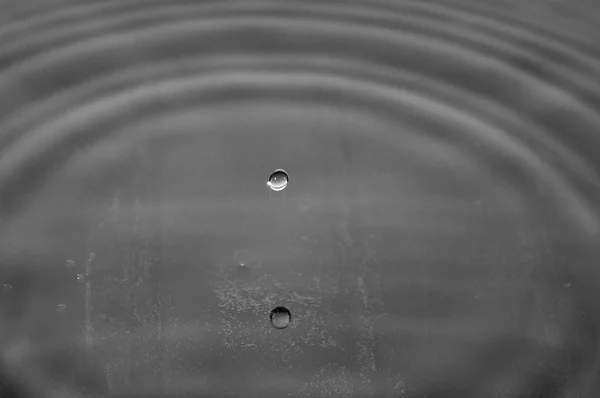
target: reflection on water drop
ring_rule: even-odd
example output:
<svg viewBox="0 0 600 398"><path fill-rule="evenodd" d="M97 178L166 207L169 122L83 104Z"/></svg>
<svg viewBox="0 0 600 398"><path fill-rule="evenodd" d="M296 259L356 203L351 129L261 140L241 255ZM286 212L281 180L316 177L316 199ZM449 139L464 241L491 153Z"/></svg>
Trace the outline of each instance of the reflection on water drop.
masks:
<svg viewBox="0 0 600 398"><path fill-rule="evenodd" d="M270 175L267 184L273 191L280 191L286 188L288 184L289 180L289 176L285 170L281 169L277 169Z"/></svg>
<svg viewBox="0 0 600 398"><path fill-rule="evenodd" d="M2 290L3 293L10 293L12 290L12 286L9 284L4 284Z"/></svg>
<svg viewBox="0 0 600 398"><path fill-rule="evenodd" d="M246 264L245 263L241 263L240 262L239 267L242 268L246 267Z"/></svg>
<svg viewBox="0 0 600 398"><path fill-rule="evenodd" d="M65 264L66 268L70 269L74 267L75 265L75 264L74 260L70 259L65 262Z"/></svg>
<svg viewBox="0 0 600 398"><path fill-rule="evenodd" d="M77 274L77 281L80 283L84 283L85 281L85 276L82 274Z"/></svg>
<svg viewBox="0 0 600 398"><path fill-rule="evenodd" d="M291 313L287 308L283 307L276 307L271 311L270 316L270 321L274 328L279 329L283 329L289 326L291 321Z"/></svg>
<svg viewBox="0 0 600 398"><path fill-rule="evenodd" d="M66 309L66 305L62 303L61 303L57 305L57 312L64 312Z"/></svg>

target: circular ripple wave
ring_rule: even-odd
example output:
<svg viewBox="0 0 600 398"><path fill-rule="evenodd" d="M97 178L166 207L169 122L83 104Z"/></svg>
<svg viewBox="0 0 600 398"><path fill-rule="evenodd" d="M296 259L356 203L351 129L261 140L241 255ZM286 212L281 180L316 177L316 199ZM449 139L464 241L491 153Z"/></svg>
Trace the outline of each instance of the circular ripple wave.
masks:
<svg viewBox="0 0 600 398"><path fill-rule="evenodd" d="M321 134L352 136L387 159L388 178L401 180L439 197L428 214L404 215L410 228L431 228L437 223L458 223L467 215L447 212L471 190L495 215L507 217L535 248L552 248L557 265L554 283L578 285L563 295L570 304L569 325L561 329L571 374L561 396L590 396L598 392L600 307L591 300L600 282L598 241L600 224L600 48L596 42L598 6L583 5L560 9L540 1L527 3L455 0L411 1L192 1L124 0L99 2L47 1L0 6L0 173L0 250L3 260L23 251L41 252L60 246L61 235L51 235L43 223L56 225L61 217L82 217L77 208L80 192L70 188L85 184L88 191L103 178L116 182L129 155L141 144L158 143L162 158L191 158L185 148L204 139L224 143L190 126L201 121L205 129L222 122L241 112L249 125L276 115L307 121L339 118L345 132L328 125ZM447 369L449 376L437 373L438 385L425 376L413 375L415 389L436 397L493 395L483 381L468 379L473 387L457 387L462 376ZM513 384L517 390L505 396L536 396L532 389L543 389L531 364ZM277 134L257 135L254 145L240 140L239 152L268 146ZM464 181L443 204L449 182ZM382 192L373 196L380 206L393 208ZM219 167L215 159L199 164ZM241 139L241 134L228 135L229 139ZM243 129L244 121L231 124Z"/></svg>

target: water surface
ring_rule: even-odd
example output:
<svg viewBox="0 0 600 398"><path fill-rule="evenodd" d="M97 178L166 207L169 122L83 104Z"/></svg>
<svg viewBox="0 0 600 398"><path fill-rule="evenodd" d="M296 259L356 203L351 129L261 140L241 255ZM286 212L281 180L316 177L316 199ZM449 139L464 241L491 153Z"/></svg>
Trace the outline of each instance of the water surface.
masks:
<svg viewBox="0 0 600 398"><path fill-rule="evenodd" d="M600 395L599 225L600 221L600 85L599 6L592 2L443 0L303 1L202 0L1 1L0 6L0 286L0 367L5 385L21 397L427 397L431 398L506 397L592 397ZM278 306L293 314L288 327L274 329L269 314ZM285 189L274 189L265 182L276 170L285 169Z"/></svg>

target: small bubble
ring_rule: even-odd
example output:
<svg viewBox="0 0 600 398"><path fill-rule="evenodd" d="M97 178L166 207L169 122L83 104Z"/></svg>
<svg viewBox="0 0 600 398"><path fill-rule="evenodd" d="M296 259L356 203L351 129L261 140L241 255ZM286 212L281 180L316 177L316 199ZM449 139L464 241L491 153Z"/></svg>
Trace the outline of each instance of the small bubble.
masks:
<svg viewBox="0 0 600 398"><path fill-rule="evenodd" d="M82 274L77 274L77 281L80 283L84 283L85 281L85 276Z"/></svg>
<svg viewBox="0 0 600 398"><path fill-rule="evenodd" d="M61 303L57 305L57 312L64 312L66 309L66 305L62 303Z"/></svg>
<svg viewBox="0 0 600 398"><path fill-rule="evenodd" d="M4 284L2 290L3 293L10 293L12 290L12 286L9 284Z"/></svg>
<svg viewBox="0 0 600 398"><path fill-rule="evenodd" d="M290 325L291 321L291 313L287 308L283 307L276 307L271 311L270 316L270 320L273 327L277 329L282 329L286 328Z"/></svg>
<svg viewBox="0 0 600 398"><path fill-rule="evenodd" d="M270 175L267 184L273 191L281 191L287 187L289 180L289 176L285 170L281 169L277 169Z"/></svg>
<svg viewBox="0 0 600 398"><path fill-rule="evenodd" d="M71 259L70 259L65 262L65 264L66 268L70 269L74 267L75 265L75 261Z"/></svg>

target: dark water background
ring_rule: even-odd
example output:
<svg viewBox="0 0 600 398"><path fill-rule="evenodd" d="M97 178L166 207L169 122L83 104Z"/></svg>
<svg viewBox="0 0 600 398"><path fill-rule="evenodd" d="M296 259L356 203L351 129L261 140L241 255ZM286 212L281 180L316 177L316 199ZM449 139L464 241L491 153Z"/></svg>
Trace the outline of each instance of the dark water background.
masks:
<svg viewBox="0 0 600 398"><path fill-rule="evenodd" d="M267 397L600 398L600 3L579 1L373 0L368 1L0 0L0 397ZM268 313L279 305L290 309L293 321L285 330L271 327ZM265 184L270 173L280 167L290 173L289 187L276 193Z"/></svg>

